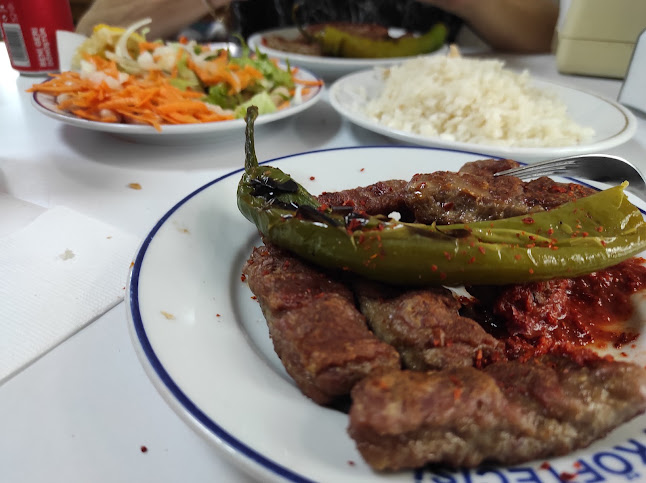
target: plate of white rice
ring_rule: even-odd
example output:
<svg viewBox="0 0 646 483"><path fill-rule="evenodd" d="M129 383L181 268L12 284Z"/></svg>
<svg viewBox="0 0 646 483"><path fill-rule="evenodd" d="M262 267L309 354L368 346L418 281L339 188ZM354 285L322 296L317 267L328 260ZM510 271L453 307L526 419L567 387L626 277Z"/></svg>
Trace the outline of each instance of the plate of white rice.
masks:
<svg viewBox="0 0 646 483"><path fill-rule="evenodd" d="M332 106L342 115L359 126L404 142L420 145L482 152L491 155L530 161L538 159L604 151L627 141L634 135L637 125L634 115L627 109L615 102L593 93L531 77L527 71L518 73L506 68L501 60L442 56L413 58L390 68L376 68L347 75L332 84L329 95Z"/></svg>

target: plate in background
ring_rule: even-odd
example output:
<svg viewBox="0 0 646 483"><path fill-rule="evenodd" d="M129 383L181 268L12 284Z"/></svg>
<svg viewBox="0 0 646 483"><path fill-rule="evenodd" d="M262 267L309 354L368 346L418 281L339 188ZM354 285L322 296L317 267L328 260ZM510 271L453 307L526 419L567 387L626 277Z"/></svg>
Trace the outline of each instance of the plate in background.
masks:
<svg viewBox="0 0 646 483"><path fill-rule="evenodd" d="M334 79L352 72L378 66L388 66L396 64L411 57L375 58L347 58L316 56L287 52L268 47L263 43L263 37L270 35L279 35L288 39L296 38L301 35L296 27L283 28L268 30L251 35L248 40L249 47L253 50L258 49L272 57L285 61L289 60L290 64L305 68L328 80ZM433 55L446 52L447 48L443 47L433 52L425 55ZM404 32L400 29L391 29L394 36Z"/></svg>
<svg viewBox="0 0 646 483"><path fill-rule="evenodd" d="M593 93L547 81L534 78L532 84L539 88L552 90L565 104L569 115L576 123L595 129L595 134L591 139L576 145L553 147L530 147L491 145L447 140L438 136L430 137L391 128L368 117L363 110L368 102L378 96L384 86L381 69L370 69L346 75L335 82L329 89L330 102L337 112L355 124L372 131L400 141L425 146L480 152L490 155L525 161L541 160L571 155L602 152L626 142L632 138L637 128L636 118L628 109L613 101Z"/></svg>
<svg viewBox="0 0 646 483"><path fill-rule="evenodd" d="M224 136L238 133L243 135L245 128L245 119L239 119L215 122L191 124L162 125L160 132L151 126L119 123L108 123L83 119L57 108L54 96L36 91L32 96L32 103L37 110L50 117L62 122L73 126L108 133L129 140L142 143L171 145L176 144L186 144L196 142L216 142ZM296 73L296 77L309 82L322 82L319 86L308 87L300 102L292 102L288 107L269 114L259 115L255 123L259 125L277 121L297 114L311 107L321 99L325 85L321 79L305 69L301 69Z"/></svg>

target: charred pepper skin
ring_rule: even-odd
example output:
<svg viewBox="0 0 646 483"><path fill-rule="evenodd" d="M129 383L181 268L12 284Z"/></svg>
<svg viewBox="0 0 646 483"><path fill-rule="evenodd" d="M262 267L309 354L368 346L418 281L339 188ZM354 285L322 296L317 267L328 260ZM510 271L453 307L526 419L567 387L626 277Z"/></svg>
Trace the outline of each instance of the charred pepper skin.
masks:
<svg viewBox="0 0 646 483"><path fill-rule="evenodd" d="M435 51L445 43L448 31L445 25L437 23L425 33L417 37L407 37L388 39L372 39L351 34L329 25L323 28L319 33L315 34L314 38L320 45L324 55L349 58L381 58L414 56Z"/></svg>
<svg viewBox="0 0 646 483"><path fill-rule="evenodd" d="M266 239L320 266L350 271L371 279L393 284L412 285L509 284L583 275L613 265L638 254L646 249L646 224L640 211L628 201L621 185L563 205L550 211L512 218L461 225L427 225L399 222L378 217L352 214L322 205L291 177L275 167L259 165L255 153L253 138L253 125L258 111L252 106L247 112L245 171L238 186L237 201L240 212L255 225Z"/></svg>

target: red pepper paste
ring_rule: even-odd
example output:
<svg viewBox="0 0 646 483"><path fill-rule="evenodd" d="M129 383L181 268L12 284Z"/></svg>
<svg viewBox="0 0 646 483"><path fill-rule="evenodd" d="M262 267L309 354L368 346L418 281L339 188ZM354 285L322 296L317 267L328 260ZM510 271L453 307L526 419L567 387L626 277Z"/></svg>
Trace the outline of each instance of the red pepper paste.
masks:
<svg viewBox="0 0 646 483"><path fill-rule="evenodd" d="M629 297L646 287L646 267L642 258L633 258L611 267L580 277L522 284L505 287L495 300L491 308L494 318L499 321L497 336L505 341L509 358L525 360L551 352L558 348L569 352L590 345L600 348L614 347L619 348L634 341L640 334L636 331L627 330L623 323L630 319L634 310Z"/></svg>

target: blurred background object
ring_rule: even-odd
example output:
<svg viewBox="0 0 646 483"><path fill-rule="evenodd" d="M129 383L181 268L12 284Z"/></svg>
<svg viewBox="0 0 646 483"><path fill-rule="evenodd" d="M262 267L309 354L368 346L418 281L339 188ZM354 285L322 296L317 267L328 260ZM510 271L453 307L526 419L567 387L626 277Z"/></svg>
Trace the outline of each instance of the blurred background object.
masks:
<svg viewBox="0 0 646 483"><path fill-rule="evenodd" d="M561 0L561 13L557 29L558 42L556 51L557 69L562 73L617 78L625 78L637 38L646 27L646 0L615 0L611 2L607 0Z"/></svg>
<svg viewBox="0 0 646 483"><path fill-rule="evenodd" d="M231 3L231 12L233 28L245 38L256 32L274 28L294 25L292 11L295 4L299 6L299 17L304 24L313 24L331 22L374 23L390 27L398 27L417 32L427 31L434 23L443 22L449 30L449 41L453 40L457 34L462 23L459 18L440 9L414 0L353 0L245 0Z"/></svg>

